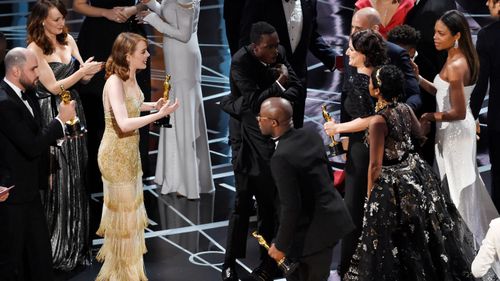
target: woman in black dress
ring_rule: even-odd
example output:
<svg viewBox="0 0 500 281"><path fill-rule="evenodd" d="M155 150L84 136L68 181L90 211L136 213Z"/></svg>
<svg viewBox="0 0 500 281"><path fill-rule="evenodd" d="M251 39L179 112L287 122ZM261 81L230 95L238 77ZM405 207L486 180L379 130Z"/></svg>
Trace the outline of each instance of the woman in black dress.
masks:
<svg viewBox="0 0 500 281"><path fill-rule="evenodd" d="M86 136L75 138L68 138L54 146L50 147L49 177L48 182L49 189L44 192L43 201L51 240L53 264L54 268L66 271L73 270L76 266L90 264L90 253L88 201L85 176L87 161ZM85 115L81 106L80 97L74 86L79 82L87 81L102 68L102 63L90 60L84 61L81 56L73 38L67 31L65 24L65 18L67 11L62 1L58 0L39 0L32 8L27 24L28 38L28 48L36 54L38 63L39 81L37 92L44 124L48 124L58 113L58 106L61 101L61 86L70 91L72 99L76 101L76 111L82 125L86 125Z"/></svg>
<svg viewBox="0 0 500 281"><path fill-rule="evenodd" d="M448 193L442 188L439 180L427 163L420 158L418 154L413 153L412 136L422 140L423 130L413 112L406 104L397 102L399 96L403 94L403 75L397 67L390 65L375 69L372 73L369 87L371 95L377 99L375 115L370 118L368 137L370 160L366 190L367 198L363 222L363 230L349 269L343 280L382 281L386 280L427 281L476 280L471 276L470 267L474 254L471 234L451 200Z"/></svg>
<svg viewBox="0 0 500 281"><path fill-rule="evenodd" d="M342 106L349 122L337 124L333 122L324 123L327 134L332 135L339 133L347 133L349 140L345 170L345 195L344 199L355 225L356 229L342 239L341 268L340 273L345 273L356 246L359 237L361 233L363 213L363 205L366 193L367 174L369 154L368 149L364 141L364 130L367 126L369 118L374 112L374 104L368 90L369 77L374 67L384 64L387 60L385 41L378 32L370 30L363 30L353 34L349 43L349 47L346 53L349 57L349 65L356 68L357 73L353 75L352 86L347 94Z"/></svg>

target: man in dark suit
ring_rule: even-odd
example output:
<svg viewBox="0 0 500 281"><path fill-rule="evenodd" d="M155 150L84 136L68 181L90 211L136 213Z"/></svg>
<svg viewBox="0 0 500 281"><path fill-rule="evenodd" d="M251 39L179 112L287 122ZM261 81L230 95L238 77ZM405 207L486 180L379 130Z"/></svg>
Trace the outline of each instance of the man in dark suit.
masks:
<svg viewBox="0 0 500 281"><path fill-rule="evenodd" d="M48 150L48 146L64 136L64 123L75 116L74 102L66 104L61 103L58 116L45 128L41 128L41 112L37 101L34 96L34 86L38 79L37 60L35 54L25 48L14 48L5 56L6 75L0 86L0 162L3 168L0 177L6 179L7 185L15 185L6 201L0 204L0 280L4 281L19 280L53 281L51 248L48 231L39 193L39 188L48 181L47 164L42 162Z"/></svg>
<svg viewBox="0 0 500 281"><path fill-rule="evenodd" d="M263 135L270 135L275 142L276 148L271 160L271 170L278 190L280 211L279 219L280 223L276 237L268 253L277 261L285 257L299 261L299 268L286 280L319 281L326 281L329 276L333 247L342 237L353 229L352 221L343 199L333 186L333 173L324 149L324 143L317 133L303 129L293 129L291 120L292 114L292 107L288 101L277 97L267 99L262 103L258 120L260 129Z"/></svg>
<svg viewBox="0 0 500 281"><path fill-rule="evenodd" d="M223 16L225 23L226 38L227 38L231 56L232 56L239 50L240 30L241 29L240 24L241 18L243 14L245 4L245 0L224 0L223 7Z"/></svg>
<svg viewBox="0 0 500 281"><path fill-rule="evenodd" d="M489 85L489 93L487 119L487 130L491 170L492 198L497 210L500 210L500 144L499 146L500 137L500 54L498 50L500 43L500 22L499 18L500 4L500 0L489 0L487 2L491 15L495 18L494 22L486 26L479 31L476 46L480 61L480 68L479 77L471 97L470 104L473 115L477 120Z"/></svg>
<svg viewBox="0 0 500 281"><path fill-rule="evenodd" d="M243 15L241 22L240 47L248 43L249 30L252 23L259 21L265 21L272 25L276 28L280 40L280 44L284 46L287 58L302 84L303 88L298 98L293 105L294 109L294 115L293 119L295 128L299 128L303 126L305 103L307 95L307 61L306 61L308 50L325 65L327 69L333 71L335 67L337 54L324 40L317 30L317 24L316 20L317 10L317 0L252 0L246 2Z"/></svg>
<svg viewBox="0 0 500 281"><path fill-rule="evenodd" d="M236 153L233 165L235 174L236 188L235 206L229 221L226 255L222 274L224 280L237 280L235 269L235 258L245 257L246 243L248 232L248 221L252 206L252 197L255 196L257 202L259 231L269 242L274 237L276 229L276 189L270 171L269 162L274 150L274 145L268 137L261 134L256 120L262 101L270 97L281 96L293 102L302 89L299 81L285 57L284 50L279 44L279 39L274 27L264 22L257 22L252 26L251 35L251 44L242 48L233 56L230 71L230 78L231 94L221 102L224 110L241 123L229 128L238 130L229 132L236 143L232 141L233 153ZM261 254L261 265L252 272L252 277L256 280L272 280L276 265L263 250Z"/></svg>

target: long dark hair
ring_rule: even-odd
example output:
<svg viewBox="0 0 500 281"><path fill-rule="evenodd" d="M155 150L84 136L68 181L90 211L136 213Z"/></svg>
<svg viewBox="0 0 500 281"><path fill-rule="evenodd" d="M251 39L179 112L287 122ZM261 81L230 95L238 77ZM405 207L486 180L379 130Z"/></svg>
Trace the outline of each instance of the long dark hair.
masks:
<svg viewBox="0 0 500 281"><path fill-rule="evenodd" d="M49 39L46 35L44 29L43 22L48 16L49 10L52 8L56 8L61 13L63 17L66 17L67 13L66 7L62 1L58 0L39 0L33 7L29 16L28 20L27 29L28 33L27 40L28 44L33 42L39 47L43 50L44 55L48 55L52 54L55 50L55 46L53 46ZM63 45L67 45L67 37L68 31L66 25L61 34L56 35L56 39L59 44Z"/></svg>
<svg viewBox="0 0 500 281"><path fill-rule="evenodd" d="M465 17L462 13L457 10L450 10L445 13L439 20L445 24L450 31L453 36L460 32L461 35L458 41L459 48L462 50L466 58L471 74L471 84L473 84L477 81L479 73L479 57L475 48L473 44L469 25Z"/></svg>

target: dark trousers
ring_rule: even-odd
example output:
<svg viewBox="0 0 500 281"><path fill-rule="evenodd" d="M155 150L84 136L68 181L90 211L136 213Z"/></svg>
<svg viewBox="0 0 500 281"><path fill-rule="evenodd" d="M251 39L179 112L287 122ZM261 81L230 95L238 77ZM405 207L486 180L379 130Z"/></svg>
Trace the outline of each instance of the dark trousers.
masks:
<svg viewBox="0 0 500 281"><path fill-rule="evenodd" d="M234 265L235 259L245 257L246 253L246 244L248 235L249 219L251 213L253 209L253 196L255 196L257 204L258 231L270 244L276 233L277 227L277 190L271 176L250 176L235 172L236 194L234 208L229 220L225 260L226 265ZM265 249L261 248L261 260L266 260L270 259ZM255 243L256 247L260 247L256 239Z"/></svg>
<svg viewBox="0 0 500 281"><path fill-rule="evenodd" d="M500 140L500 131L488 129L488 134L489 152L491 167L491 180L492 198L497 210L500 210L500 144L498 143Z"/></svg>
<svg viewBox="0 0 500 281"><path fill-rule="evenodd" d="M17 204L0 203L0 280L5 281L53 281L51 248L47 224L40 198L36 198L33 202Z"/></svg>
<svg viewBox="0 0 500 281"><path fill-rule="evenodd" d="M348 270L350 263L352 257L358 244L358 240L361 235L362 227L362 222L364 214L364 203L367 191L367 179L369 160L369 150L363 141L364 133L357 133L350 136L347 160L345 170L346 174L345 183L345 193L344 200L355 225L355 230L342 238L341 251L340 275L343 276Z"/></svg>
<svg viewBox="0 0 500 281"><path fill-rule="evenodd" d="M330 266L332 258L333 247L329 247L325 249L311 255L303 257L299 259L299 267L291 275L286 278L287 281L327 281L329 277L330 271Z"/></svg>

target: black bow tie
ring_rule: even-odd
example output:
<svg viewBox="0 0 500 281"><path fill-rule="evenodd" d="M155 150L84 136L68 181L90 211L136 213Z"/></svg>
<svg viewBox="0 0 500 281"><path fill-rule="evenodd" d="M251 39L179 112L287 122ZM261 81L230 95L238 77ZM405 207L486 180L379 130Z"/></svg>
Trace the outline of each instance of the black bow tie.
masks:
<svg viewBox="0 0 500 281"><path fill-rule="evenodd" d="M23 100L27 100L28 98L27 92L26 94L24 91L21 91L21 97Z"/></svg>

